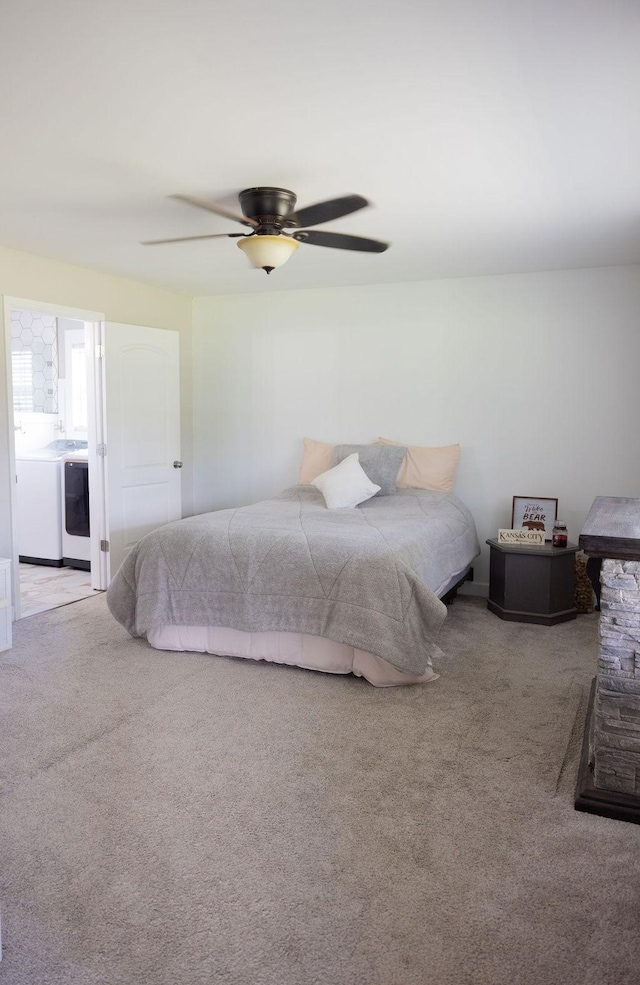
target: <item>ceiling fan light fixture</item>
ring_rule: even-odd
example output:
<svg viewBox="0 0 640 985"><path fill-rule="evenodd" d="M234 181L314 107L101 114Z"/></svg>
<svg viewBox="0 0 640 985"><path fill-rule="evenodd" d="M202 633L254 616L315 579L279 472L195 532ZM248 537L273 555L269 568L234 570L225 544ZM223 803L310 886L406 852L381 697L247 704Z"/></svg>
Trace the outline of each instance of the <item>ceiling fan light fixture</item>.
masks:
<svg viewBox="0 0 640 985"><path fill-rule="evenodd" d="M284 265L299 246L299 242L288 236L280 235L251 235L237 240L237 245L245 254L256 268L262 268L269 274L271 270Z"/></svg>

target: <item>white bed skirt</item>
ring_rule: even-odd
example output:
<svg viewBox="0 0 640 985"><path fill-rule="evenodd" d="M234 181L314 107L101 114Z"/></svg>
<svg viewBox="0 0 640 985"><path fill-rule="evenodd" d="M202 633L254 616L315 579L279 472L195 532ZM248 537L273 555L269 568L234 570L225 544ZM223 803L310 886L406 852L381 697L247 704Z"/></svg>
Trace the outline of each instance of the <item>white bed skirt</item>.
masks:
<svg viewBox="0 0 640 985"><path fill-rule="evenodd" d="M430 667L421 675L411 674L400 670L374 654L318 636L286 632L265 632L251 633L220 627L176 626L166 625L147 632L148 642L155 648L164 650L201 652L284 664L336 674L351 674L363 677L376 687L385 687L425 683L437 679L438 675Z"/></svg>

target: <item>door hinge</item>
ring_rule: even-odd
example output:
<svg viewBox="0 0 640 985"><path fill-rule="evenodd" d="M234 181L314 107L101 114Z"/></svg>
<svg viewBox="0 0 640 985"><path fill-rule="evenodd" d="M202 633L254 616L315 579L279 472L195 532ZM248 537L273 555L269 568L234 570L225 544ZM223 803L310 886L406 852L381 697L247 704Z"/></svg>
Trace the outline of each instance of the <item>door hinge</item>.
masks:
<svg viewBox="0 0 640 985"><path fill-rule="evenodd" d="M95 344L95 358L100 359L104 357L104 344Z"/></svg>
<svg viewBox="0 0 640 985"><path fill-rule="evenodd" d="M101 540L100 543L100 551L106 553L108 553L110 549L108 540Z"/></svg>
<svg viewBox="0 0 640 985"><path fill-rule="evenodd" d="M107 445L103 443L99 443L96 447L96 453L98 457L103 457L103 458L107 456Z"/></svg>

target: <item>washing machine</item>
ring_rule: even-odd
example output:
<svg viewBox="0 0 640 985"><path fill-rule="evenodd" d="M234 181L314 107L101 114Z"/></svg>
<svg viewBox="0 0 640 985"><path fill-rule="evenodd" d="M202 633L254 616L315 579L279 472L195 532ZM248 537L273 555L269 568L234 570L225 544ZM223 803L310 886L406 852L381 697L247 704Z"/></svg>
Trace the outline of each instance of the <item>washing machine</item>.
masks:
<svg viewBox="0 0 640 985"><path fill-rule="evenodd" d="M21 454L16 460L17 496L17 533L19 561L29 563L53 566L63 566L62 544L61 485L62 451L55 448L44 448L36 451Z"/></svg>
<svg viewBox="0 0 640 985"><path fill-rule="evenodd" d="M19 560L22 562L60 567L65 563L63 538L64 526L64 458L76 456L87 461L87 440L73 439L57 439L40 449L16 453L17 504L17 521L16 526ZM90 555L85 551L78 556L82 560Z"/></svg>
<svg viewBox="0 0 640 985"><path fill-rule="evenodd" d="M88 458L86 448L65 454L62 459L62 474L61 478L62 498L62 556L64 565L90 571L91 545L90 536Z"/></svg>

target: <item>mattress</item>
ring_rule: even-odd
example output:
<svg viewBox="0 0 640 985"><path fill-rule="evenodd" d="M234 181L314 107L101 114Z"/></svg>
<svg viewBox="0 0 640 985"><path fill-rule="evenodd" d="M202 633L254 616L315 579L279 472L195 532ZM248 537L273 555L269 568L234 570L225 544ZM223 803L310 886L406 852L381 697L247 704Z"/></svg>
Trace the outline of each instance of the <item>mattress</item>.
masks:
<svg viewBox="0 0 640 985"><path fill-rule="evenodd" d="M439 677L429 666L422 674L413 674L400 670L378 656L351 646L309 634L284 632L247 632L221 627L175 626L166 625L148 631L147 640L155 648L163 650L197 652L276 663L335 674L352 674L365 679L378 688L431 682Z"/></svg>

